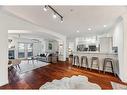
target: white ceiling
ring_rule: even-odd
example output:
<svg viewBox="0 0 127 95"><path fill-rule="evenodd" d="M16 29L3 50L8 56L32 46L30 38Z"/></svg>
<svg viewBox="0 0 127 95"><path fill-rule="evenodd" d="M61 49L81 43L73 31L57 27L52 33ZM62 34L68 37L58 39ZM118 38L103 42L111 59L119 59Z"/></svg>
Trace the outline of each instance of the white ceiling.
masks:
<svg viewBox="0 0 127 95"><path fill-rule="evenodd" d="M3 9L8 11L16 15L17 16L22 18L28 21L41 26L45 28L49 29L67 36L69 39L81 36L85 36L87 35L103 33L104 31L109 29L113 24L117 18L126 12L127 12L127 8L123 6L124 7L108 6L52 6L55 10L59 12L64 18L64 22L62 23L60 23L58 19L53 19L52 16L53 12L50 10L49 9L46 13L43 9L44 6L4 6ZM92 28L92 30L88 32L88 28ZM105 27L104 29L103 25L107 25L106 29ZM79 30L79 33L76 32L76 30Z"/></svg>

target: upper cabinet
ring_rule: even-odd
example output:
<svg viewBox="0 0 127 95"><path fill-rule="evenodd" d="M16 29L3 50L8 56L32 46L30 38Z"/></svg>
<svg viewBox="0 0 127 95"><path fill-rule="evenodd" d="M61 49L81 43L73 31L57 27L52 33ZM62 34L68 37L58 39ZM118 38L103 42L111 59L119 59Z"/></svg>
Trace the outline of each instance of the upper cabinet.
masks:
<svg viewBox="0 0 127 95"><path fill-rule="evenodd" d="M99 44L99 42L97 36L93 36L89 37L82 37L76 38L76 51L98 51L99 49L98 50Z"/></svg>
<svg viewBox="0 0 127 95"><path fill-rule="evenodd" d="M100 52L107 53L112 53L113 42L112 37L103 37L101 38L100 39Z"/></svg>
<svg viewBox="0 0 127 95"><path fill-rule="evenodd" d="M76 51L82 51L80 52L87 51L94 51L106 53L112 53L113 41L113 37L109 36L105 37L107 36L91 36L93 37L82 38L78 37L80 38L76 38Z"/></svg>

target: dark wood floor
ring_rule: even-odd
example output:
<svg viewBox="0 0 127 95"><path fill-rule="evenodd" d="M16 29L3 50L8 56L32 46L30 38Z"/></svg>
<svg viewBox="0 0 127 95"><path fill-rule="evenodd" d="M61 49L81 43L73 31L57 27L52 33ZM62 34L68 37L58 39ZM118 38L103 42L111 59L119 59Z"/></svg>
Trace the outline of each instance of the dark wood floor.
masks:
<svg viewBox="0 0 127 95"><path fill-rule="evenodd" d="M66 76L71 77L73 75L80 75L87 76L90 82L95 83L96 83L103 89L112 89L111 83L110 83L111 81L118 82L118 83L125 84L126 83L122 83L119 78L114 76L113 74L108 74L110 73L103 74L101 71L100 75L97 71L91 70L93 71L87 70L84 68L78 68L74 66L70 69L69 68L68 62L57 62L59 63L54 63L47 66L42 67L34 70L32 71L27 72L23 74L18 74L15 70L15 69L9 73L9 84L5 85L1 87L0 88L1 89L39 89L40 86L47 82L51 81L55 79L60 79Z"/></svg>

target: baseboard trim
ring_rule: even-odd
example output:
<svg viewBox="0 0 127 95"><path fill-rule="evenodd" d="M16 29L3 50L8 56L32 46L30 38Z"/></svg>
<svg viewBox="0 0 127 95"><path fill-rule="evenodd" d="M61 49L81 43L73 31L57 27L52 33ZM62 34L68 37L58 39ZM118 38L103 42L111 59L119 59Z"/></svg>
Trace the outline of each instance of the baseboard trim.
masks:
<svg viewBox="0 0 127 95"><path fill-rule="evenodd" d="M119 79L124 83L127 83L127 80L124 80L127 78L123 79L120 75L118 75Z"/></svg>
<svg viewBox="0 0 127 95"><path fill-rule="evenodd" d="M1 86L3 86L9 83L9 81L7 79L5 82L1 82L0 85Z"/></svg>

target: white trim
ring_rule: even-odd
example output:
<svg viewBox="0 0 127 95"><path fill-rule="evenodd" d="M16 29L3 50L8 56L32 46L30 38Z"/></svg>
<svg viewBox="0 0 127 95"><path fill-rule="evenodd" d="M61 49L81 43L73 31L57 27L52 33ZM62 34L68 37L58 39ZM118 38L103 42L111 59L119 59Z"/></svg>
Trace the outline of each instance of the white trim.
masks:
<svg viewBox="0 0 127 95"><path fill-rule="evenodd" d="M7 79L6 81L0 82L0 86L2 86L8 84L9 82Z"/></svg>

